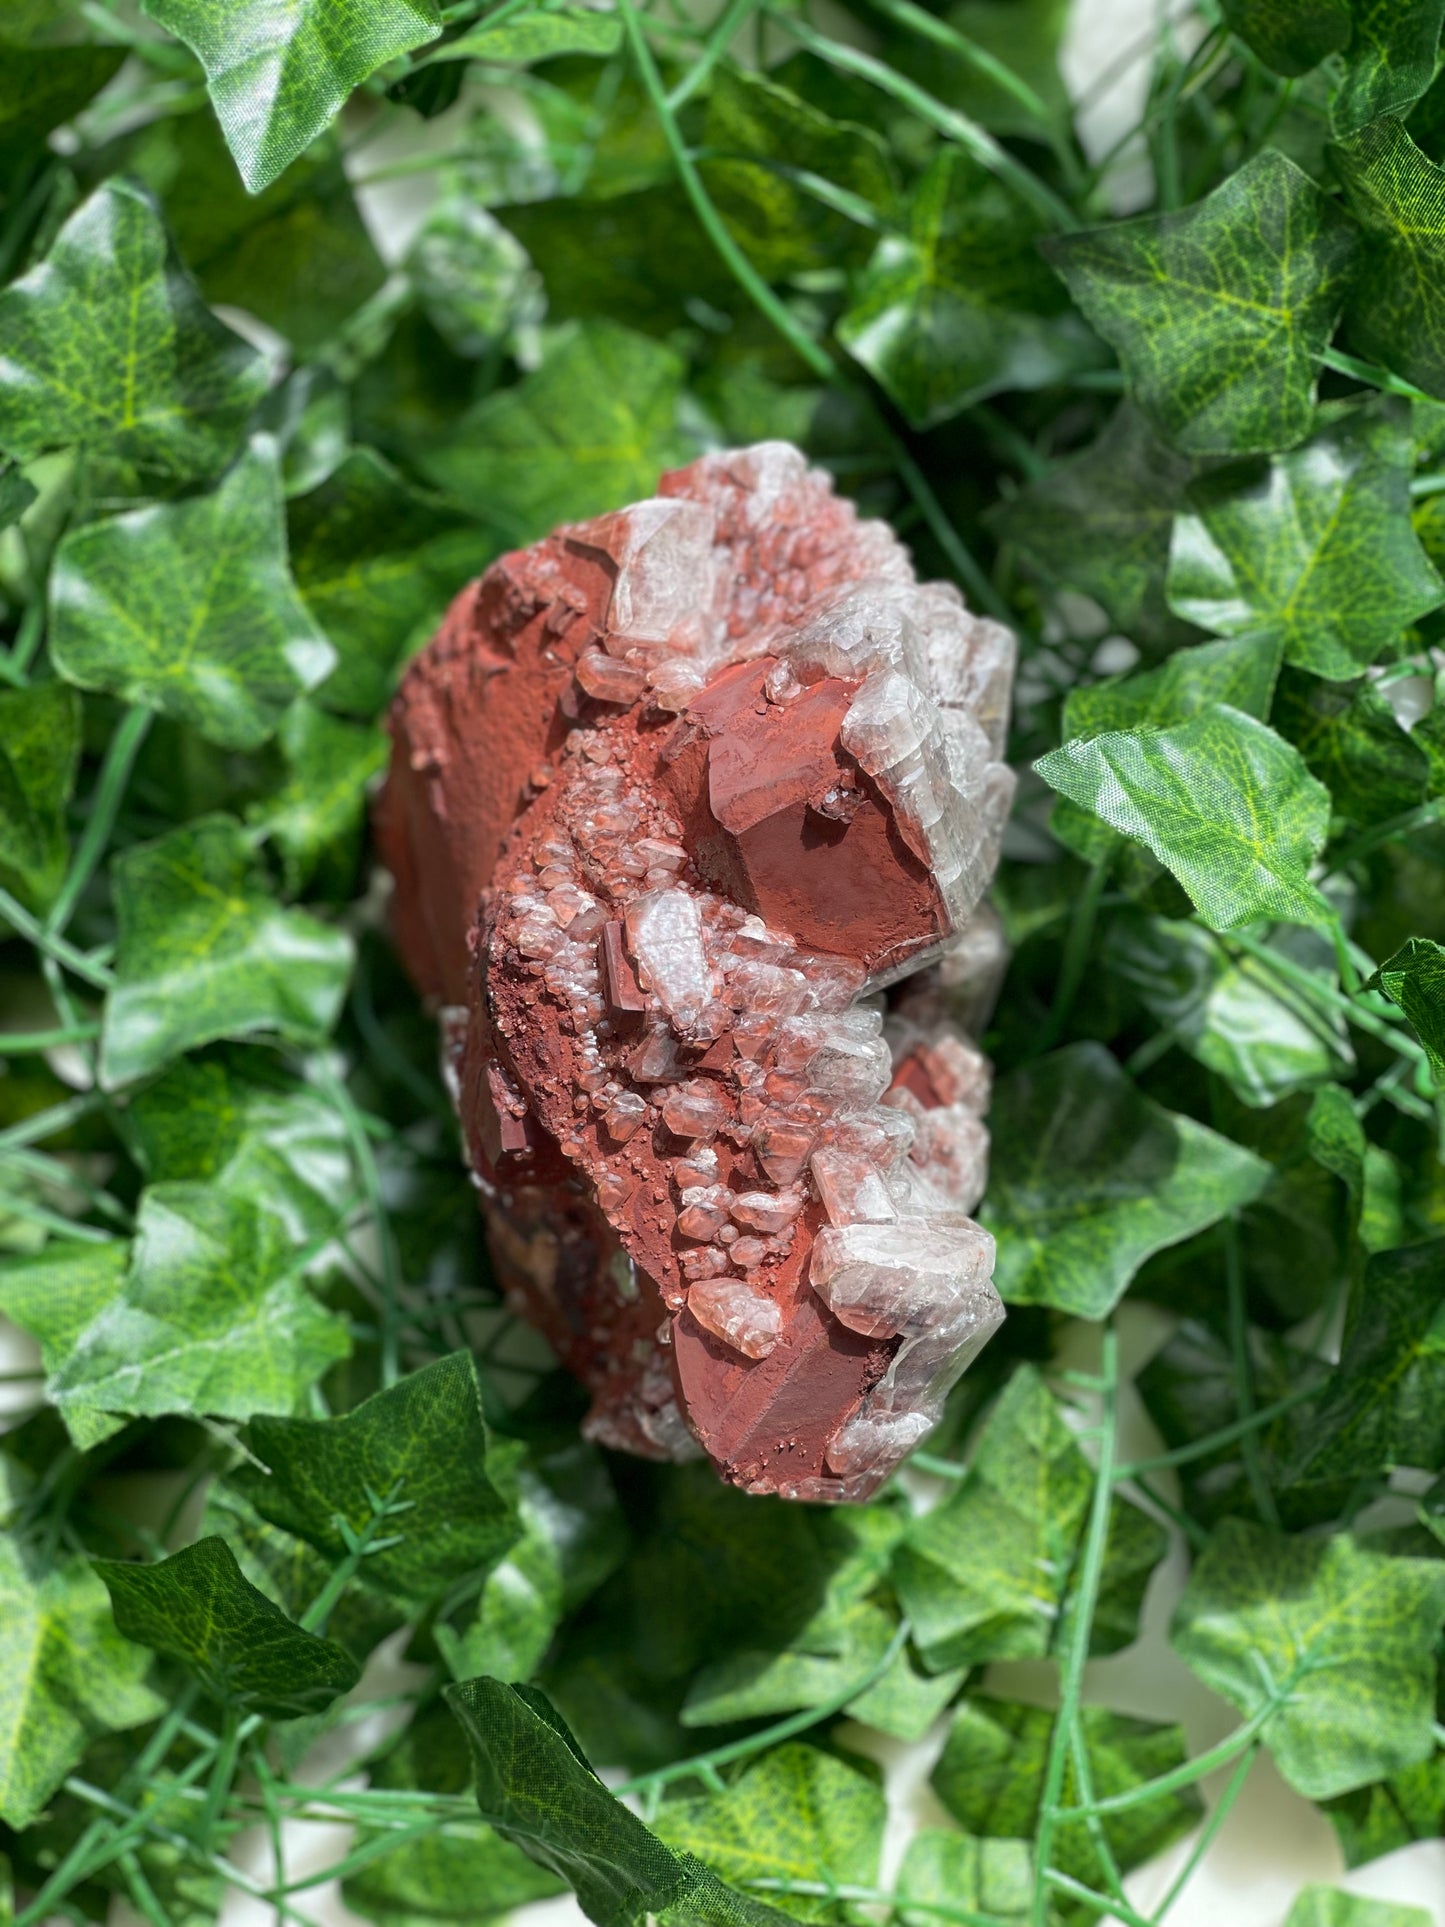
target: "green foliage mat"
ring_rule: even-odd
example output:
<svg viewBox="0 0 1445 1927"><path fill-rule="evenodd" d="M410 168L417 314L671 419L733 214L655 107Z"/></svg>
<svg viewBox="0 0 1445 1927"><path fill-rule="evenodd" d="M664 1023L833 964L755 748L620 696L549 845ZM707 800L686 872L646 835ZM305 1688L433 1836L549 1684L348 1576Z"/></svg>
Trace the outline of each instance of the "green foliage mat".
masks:
<svg viewBox="0 0 1445 1927"><path fill-rule="evenodd" d="M0 1921L207 1925L236 1890L306 1927L309 1889L328 1879L376 1927L461 1927L570 1890L598 1925L1158 1927L1213 1845L1262 1755L1331 1821L1350 1867L1445 1830L1445 140L1444 0L1204 0L1118 53L1148 74L1139 124L1086 150L1059 69L1063 0L736 0L686 9L643 0L9 0L0 19L0 1315L10 1322L0 1437ZM580 1396L500 1300L423 1013L390 950L365 822L396 676L458 590L506 547L652 492L660 470L716 446L783 435L1021 641L1011 754L1023 783L994 895L1014 961L983 1041L998 1067L987 1223L1011 1315L910 1467L865 1507L833 1511L744 1497L709 1471L612 1459L579 1434ZM1160 1561L1188 1563L1168 1638L1233 1726L1204 1753L1124 1689ZM935 1732L935 1818L883 1864L886 1799L868 1731L905 1743ZM1425 1927L1420 1911L1308 1886L1280 1927ZM330 1866L294 1870L289 1821L349 1821ZM395 259L382 187L422 183L422 222ZM232 1844L261 1828L278 1854L265 1874ZM1026 1702L991 1663L1032 1662Z"/></svg>

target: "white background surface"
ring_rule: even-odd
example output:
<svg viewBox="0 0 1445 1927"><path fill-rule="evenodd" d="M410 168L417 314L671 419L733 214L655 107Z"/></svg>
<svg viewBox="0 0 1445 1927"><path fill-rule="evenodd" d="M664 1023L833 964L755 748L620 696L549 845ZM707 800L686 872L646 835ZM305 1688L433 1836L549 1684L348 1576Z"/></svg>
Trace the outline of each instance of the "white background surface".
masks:
<svg viewBox="0 0 1445 1927"><path fill-rule="evenodd" d="M1300 1887L1323 1880L1363 1895L1424 1907L1434 1927L1445 1927L1445 1840L1419 1843L1347 1875L1333 1831L1318 1810L1292 1792L1262 1755L1208 1857L1168 1916L1169 1927L1280 1927ZM1167 1646L1167 1625L1187 1569L1178 1543L1150 1582L1141 1640L1121 1654L1089 1665L1085 1697L1125 1713L1182 1722L1193 1754L1212 1744L1238 1724L1234 1712L1196 1682ZM1063 55L1071 96L1090 97L1081 125L1087 146L1098 153L1138 117L1146 79L1152 0L1077 0ZM890 1819L880 1886L891 1887L907 1838L918 1824L950 1824L926 1783L944 1738L945 1721L923 1742L908 1747L855 1727L844 1731L884 1766ZM425 209L429 188L423 176L364 192L364 209L386 256L397 259ZM377 1745L395 1716L377 1713L321 1743L306 1775L319 1781ZM335 1861L346 1851L350 1829L340 1825L288 1828L287 1859L291 1879ZM1124 1306L1120 1321L1123 1368L1134 1372L1166 1337L1171 1322L1148 1307ZM1131 1902L1147 1915L1157 1904L1191 1849L1188 1838L1125 1880ZM1002 1693L1048 1704L1054 1686L1050 1667L1019 1662L991 1667L984 1683ZM349 1927L353 1920L334 1886L322 1885L295 1899L319 1927ZM519 1910L515 1927L580 1927L584 1916L568 1897ZM1124 1407L1121 1452L1131 1458L1159 1449L1159 1441L1130 1393ZM358 1698L393 1689L418 1673L384 1650L374 1658ZM275 1912L232 1889L222 1913L222 1927L269 1927ZM0 1371L37 1365L34 1347L0 1319ZM262 1881L272 1878L269 1850L260 1834L236 1841L237 1860ZM456 137L452 115L430 124L407 121L402 140L447 146ZM21 1388L0 1386L0 1414L28 1403ZM389 139L368 145L368 168L393 155L396 147ZM113 1499L163 1509L161 1495L132 1491ZM1119 181L1121 208L1134 198L1126 171ZM1212 1800L1228 1775L1228 1768L1202 1788ZM113 1927L125 1927L135 1919L117 1902Z"/></svg>

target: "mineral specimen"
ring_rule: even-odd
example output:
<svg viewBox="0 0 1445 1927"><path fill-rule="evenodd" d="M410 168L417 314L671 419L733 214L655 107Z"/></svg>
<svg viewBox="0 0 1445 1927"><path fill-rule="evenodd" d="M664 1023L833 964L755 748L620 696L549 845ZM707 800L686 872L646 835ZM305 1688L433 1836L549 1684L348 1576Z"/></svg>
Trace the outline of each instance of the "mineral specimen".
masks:
<svg viewBox="0 0 1445 1927"><path fill-rule="evenodd" d="M663 1458L706 1452L723 1476L750 1490L825 1501L864 1498L931 1427L949 1387L1000 1322L991 1237L970 1218L986 1182L988 1063L947 1013L983 1021L1003 960L997 924L979 902L994 867L1014 782L1002 759L1014 656L1009 632L969 613L952 587L916 583L908 556L884 523L863 520L790 445L769 442L664 475L657 498L573 527L501 560L457 598L437 638L410 668L390 715L395 750L377 828L395 883L396 935L416 984L441 1006L444 1053L499 1269L510 1296L593 1394L587 1432L610 1446Z"/></svg>

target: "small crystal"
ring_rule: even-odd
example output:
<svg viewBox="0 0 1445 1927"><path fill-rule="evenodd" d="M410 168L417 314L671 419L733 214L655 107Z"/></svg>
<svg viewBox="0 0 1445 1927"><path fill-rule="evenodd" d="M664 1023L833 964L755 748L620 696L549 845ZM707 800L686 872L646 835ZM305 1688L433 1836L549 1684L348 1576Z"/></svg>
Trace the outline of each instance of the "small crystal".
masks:
<svg viewBox="0 0 1445 1927"><path fill-rule="evenodd" d="M656 1083L672 1081L682 1075L676 1040L670 1030L657 1029L649 1032L628 1059L627 1066L630 1076L639 1083Z"/></svg>
<svg viewBox="0 0 1445 1927"><path fill-rule="evenodd" d="M702 915L698 899L683 887L654 890L634 900L626 910L626 926L630 946L649 987L669 1016L682 1023L695 1014L712 996L713 985L702 942Z"/></svg>
<svg viewBox="0 0 1445 1927"><path fill-rule="evenodd" d="M734 1195L729 1188L721 1185L688 1187L681 1194L682 1209L677 1220L678 1228L684 1237L701 1242L709 1242L728 1220L733 1211Z"/></svg>
<svg viewBox="0 0 1445 1927"><path fill-rule="evenodd" d="M667 1128L676 1135L687 1138L709 1137L725 1122L729 1114L714 1085L705 1079L696 1079L670 1089L663 1100L662 1115Z"/></svg>
<svg viewBox="0 0 1445 1927"><path fill-rule="evenodd" d="M950 1301L991 1278L995 1243L989 1234L973 1223L941 1230L909 1222L824 1227L816 1237L811 1260L810 1283L838 1318L851 1329L870 1337L890 1337L916 1324L935 1322Z"/></svg>
<svg viewBox="0 0 1445 1927"><path fill-rule="evenodd" d="M694 1145L684 1157L679 1159L674 1166L674 1177L680 1191L690 1188L710 1186L717 1181L719 1166L718 1154L713 1148Z"/></svg>
<svg viewBox="0 0 1445 1927"><path fill-rule="evenodd" d="M895 1464L913 1450L932 1429L937 1415L920 1411L861 1413L844 1424L829 1443L826 1455L828 1470L843 1475L871 1470L881 1463Z"/></svg>
<svg viewBox="0 0 1445 1927"><path fill-rule="evenodd" d="M889 1223L898 1216L881 1172L870 1160L855 1153L834 1148L815 1151L810 1162L810 1172L830 1223L837 1226L858 1223Z"/></svg>
<svg viewBox="0 0 1445 1927"><path fill-rule="evenodd" d="M616 1142L625 1143L633 1136L647 1118L647 1105L638 1093L624 1091L612 1100L605 1115L604 1121L609 1134Z"/></svg>
<svg viewBox="0 0 1445 1927"><path fill-rule="evenodd" d="M575 671L577 681L586 694L600 701L630 705L642 696L647 686L647 677L642 669L613 657L598 649L584 651L577 661Z"/></svg>
<svg viewBox="0 0 1445 1927"><path fill-rule="evenodd" d="M733 1262L745 1269L752 1269L760 1265L769 1253L770 1247L763 1239L753 1236L739 1237L728 1249Z"/></svg>
<svg viewBox="0 0 1445 1927"><path fill-rule="evenodd" d="M767 1176L780 1185L794 1183L803 1171L815 1141L814 1133L786 1123L776 1124L759 1124L753 1139L754 1150Z"/></svg>
<svg viewBox="0 0 1445 1927"><path fill-rule="evenodd" d="M782 1232L794 1223L802 1209L803 1199L799 1191L764 1192L752 1191L739 1194L732 1201L731 1214L739 1223L766 1234Z"/></svg>
<svg viewBox="0 0 1445 1927"><path fill-rule="evenodd" d="M688 1292L687 1307L702 1328L751 1360L765 1358L774 1348L782 1332L782 1308L764 1293L741 1280L720 1280L694 1284Z"/></svg>
<svg viewBox="0 0 1445 1927"><path fill-rule="evenodd" d="M636 504L625 512L626 530L608 617L610 647L629 642L667 642L677 629L704 612L710 614L715 590L714 515L707 505L686 499L656 499Z"/></svg>
<svg viewBox="0 0 1445 1927"><path fill-rule="evenodd" d="M846 1114L837 1120L833 1141L838 1149L866 1157L881 1170L887 1171L911 1150L916 1133L914 1118L910 1111L894 1107L893 1094L889 1093L882 1105Z"/></svg>

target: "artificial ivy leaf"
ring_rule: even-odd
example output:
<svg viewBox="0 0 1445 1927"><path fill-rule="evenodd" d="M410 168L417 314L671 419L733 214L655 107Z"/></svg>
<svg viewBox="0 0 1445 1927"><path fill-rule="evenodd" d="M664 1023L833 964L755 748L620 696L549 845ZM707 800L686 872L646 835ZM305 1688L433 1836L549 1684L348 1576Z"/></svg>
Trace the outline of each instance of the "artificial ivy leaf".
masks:
<svg viewBox="0 0 1445 1927"><path fill-rule="evenodd" d="M1243 636L1177 649L1156 669L1072 687L1064 700L1063 738L1087 738L1112 730L1170 726L1185 721L1215 703L1223 703L1261 720L1268 715L1279 667L1279 643L1266 636Z"/></svg>
<svg viewBox="0 0 1445 1927"><path fill-rule="evenodd" d="M1042 245L1086 317L1120 352L1135 401L1180 448L1196 454L1272 452L1300 441L1311 428L1318 364L1342 307L1356 260L1356 241L1347 218L1300 169L1278 152L1266 149L1193 207L1053 238Z"/></svg>
<svg viewBox="0 0 1445 1927"><path fill-rule="evenodd" d="M1233 958L1194 922L1121 914L1110 920L1101 945L1101 960L1115 979L1133 989L1154 1021L1204 1066L1225 1078L1245 1104L1267 1107L1281 1097L1351 1071L1355 1062L1343 1016L1325 1014L1279 995L1278 980L1248 956Z"/></svg>
<svg viewBox="0 0 1445 1927"><path fill-rule="evenodd" d="M1349 0L1352 30L1343 65L1343 76L1332 97L1331 116L1335 130L1346 135L1388 115L1405 115L1430 86L1435 76L1445 0L1415 0L1403 7L1391 0Z"/></svg>
<svg viewBox="0 0 1445 1927"><path fill-rule="evenodd" d="M488 1473L502 1497L515 1506L522 1532L503 1558L486 1577L471 1625L461 1635L442 1625L436 1629L437 1642L455 1679L486 1671L509 1682L528 1679L535 1673L562 1618L589 1596L621 1562L626 1549L625 1530L613 1486L594 1446L574 1437L528 1453L515 1441L493 1442Z"/></svg>
<svg viewBox="0 0 1445 1927"><path fill-rule="evenodd" d="M203 65L216 114L248 191L260 193L327 127L355 87L383 64L437 37L443 24L436 0L369 0L361 6L335 0L291 0L279 9L268 0L143 0L144 13L191 48Z"/></svg>
<svg viewBox="0 0 1445 1927"><path fill-rule="evenodd" d="M666 1802L657 1815L655 1830L668 1845L696 1856L730 1884L743 1887L758 1879L870 1886L876 1884L886 1810L882 1787L876 1775L811 1745L789 1742L749 1762L721 1793ZM848 1917L835 1901L798 1894L784 1900L789 1912L801 1920L838 1921Z"/></svg>
<svg viewBox="0 0 1445 1927"><path fill-rule="evenodd" d="M489 1828L478 1822L464 1828L453 1823L390 1848L347 1877L342 1889L346 1906L385 1927L418 1927L431 1922L467 1923L488 1919L565 1890L563 1883ZM435 1704L418 1713L396 1744L367 1771L371 1788L462 1795L471 1789L471 1759L467 1740L458 1723L442 1705ZM371 1839L379 1844L386 1836L378 1832Z"/></svg>
<svg viewBox="0 0 1445 1927"><path fill-rule="evenodd" d="M309 702L297 701L283 716L276 738L288 770L286 780L247 809L247 822L280 852L289 893L300 893L328 855L340 858L343 876L349 876L355 863L368 786L387 765L391 741L376 724L356 724L329 716Z"/></svg>
<svg viewBox="0 0 1445 1927"><path fill-rule="evenodd" d="M411 486L375 450L355 448L319 486L293 499L288 506L289 545L294 579L311 614L335 645L338 660L314 698L322 707L369 718L385 704L395 664L434 626L450 598L491 559L500 544L463 512Z"/></svg>
<svg viewBox="0 0 1445 1927"><path fill-rule="evenodd" d="M968 1833L994 1839L1029 1839L1035 1834L1054 1715L1043 1707L979 1696L960 1703L930 1783L940 1799ZM1126 1793L1185 1763L1186 1748L1181 1728L1118 1714L1098 1706L1084 1705L1078 1718L1095 1798ZM1152 1856L1195 1825L1203 1809L1192 1787L1101 1816L1102 1830L1119 1868L1124 1872ZM1104 1871L1085 1821L1065 1818L1056 1825L1051 1858L1056 1869L1099 1889ZM1068 1760L1060 1796L1065 1807L1079 1799L1074 1761Z"/></svg>
<svg viewBox="0 0 1445 1927"><path fill-rule="evenodd" d="M1333 922L1334 912L1307 874L1328 837L1330 793L1309 774L1299 753L1266 725L1227 705L1216 702L1174 728L1110 732L1087 741L1074 740L1037 761L1034 768L1059 792L1097 815L1112 828L1140 841L1179 879L1209 927L1222 932L1266 917L1308 925Z"/></svg>
<svg viewBox="0 0 1445 1927"><path fill-rule="evenodd" d="M1169 1450L1194 1444L1234 1424L1239 1415L1237 1377L1231 1348L1223 1337L1195 1319L1186 1319L1134 1381L1147 1412ZM1227 1514L1253 1515L1258 1505L1238 1439L1181 1465L1177 1470L1190 1514L1210 1526ZM1250 1324L1247 1334L1248 1360L1256 1407L1262 1408L1325 1379L1329 1366L1277 1336ZM1282 1474L1304 1421L1299 1408L1283 1413L1257 1433L1259 1466L1289 1523L1308 1523L1307 1517L1294 1518L1300 1499L1286 1489Z"/></svg>
<svg viewBox="0 0 1445 1927"><path fill-rule="evenodd" d="M1426 753L1400 724L1388 700L1366 679L1345 683L1324 682L1288 669L1281 678L1273 718L1279 733L1296 745L1310 770L1330 791L1336 813L1360 827L1388 819L1424 801L1431 771Z"/></svg>
<svg viewBox="0 0 1445 1927"><path fill-rule="evenodd" d="M1079 1552L1090 1510L1094 1475L1052 1396L1032 1366L1021 1365L1006 1387L971 1455L968 1474L948 1498L912 1524L894 1560L893 1580L922 1657L933 1668L1049 1655L1066 1637ZM1126 1498L1111 1501L1107 1561L1090 1643L1093 1653L1115 1652L1136 1638L1139 1607L1150 1575L1168 1547L1164 1529Z"/></svg>
<svg viewBox="0 0 1445 1927"><path fill-rule="evenodd" d="M264 889L251 840L234 820L214 815L127 851L112 864L119 929L115 967L117 982L107 997L101 1048L101 1074L108 1088L134 1081L182 1052L218 1038L271 1033L298 1043L320 1043L336 1020L354 954L349 937L305 913L280 907Z"/></svg>
<svg viewBox="0 0 1445 1927"><path fill-rule="evenodd" d="M784 1927L787 1916L732 1891L689 1854L672 1851L608 1791L594 1773L559 1714L541 1692L482 1677L446 1688L443 1695L466 1733L472 1750L478 1805L483 1816L499 1834L572 1887L587 1917L602 1927L640 1927L644 1917L676 1906L679 1916L729 1927Z"/></svg>
<svg viewBox="0 0 1445 1927"><path fill-rule="evenodd" d="M601 58L616 53L622 41L622 23L618 16L577 7L524 11L493 27L483 22L437 48L428 58L429 63L473 59L499 63L536 61L566 54L590 55Z"/></svg>
<svg viewBox="0 0 1445 1927"><path fill-rule="evenodd" d="M979 162L958 146L942 146L910 197L908 234L882 238L854 288L852 303L837 324L837 336L918 428L931 427L996 391L1041 388L1098 359L1098 343L1068 310L1067 298L1037 253L1036 241L1046 230L1042 222Z"/></svg>
<svg viewBox="0 0 1445 1927"><path fill-rule="evenodd" d="M512 541L532 541L561 521L581 519L655 493L659 471L688 460L697 452L679 426L684 367L678 355L654 341L604 321L568 324L553 337L539 367L518 384L486 397L464 415L451 438L418 459L427 476L458 499L484 502L486 514Z"/></svg>
<svg viewBox="0 0 1445 1927"><path fill-rule="evenodd" d="M1445 1457L1445 1240L1373 1255L1351 1306L1339 1362L1325 1386L1298 1443L1289 1468L1291 1483L1366 1476L1404 1466L1435 1470Z"/></svg>
<svg viewBox="0 0 1445 1927"><path fill-rule="evenodd" d="M12 464L0 465L0 531L18 522L38 497L38 491L20 469Z"/></svg>
<svg viewBox="0 0 1445 1927"><path fill-rule="evenodd" d="M1327 1538L1280 1535L1239 1520L1225 1519L1195 1565L1171 1626L1170 1642L1194 1673L1249 1718L1275 1703L1262 1735L1286 1781L1308 1799L1326 1799L1423 1761L1433 1752L1434 1646L1445 1612L1445 1562L1396 1557L1366 1551L1346 1534Z"/></svg>
<svg viewBox="0 0 1445 1927"><path fill-rule="evenodd" d="M1406 404L1385 396L1377 404L1321 411L1322 425L1300 446L1247 471L1229 470L1194 483L1187 510L1175 520L1168 583L1169 601L1179 615L1220 635L1252 633L1279 637L1287 661L1337 681L1356 674L1397 641L1404 630L1445 599L1445 587L1410 524L1410 477L1414 456Z"/></svg>
<svg viewBox="0 0 1445 1927"><path fill-rule="evenodd" d="M128 1243L118 1239L104 1244L57 1241L31 1255L8 1258L0 1268L0 1312L37 1340L46 1374L55 1375L69 1356L82 1331L123 1291L130 1255Z"/></svg>
<svg viewBox="0 0 1445 1927"><path fill-rule="evenodd" d="M297 1246L318 1238L334 1227L360 1189L345 1121L321 1094L279 1071L269 1053L237 1051L226 1056L184 1059L132 1097L125 1111L125 1127L133 1152L149 1182L194 1181L244 1197L259 1198L284 1223Z"/></svg>
<svg viewBox="0 0 1445 1927"><path fill-rule="evenodd" d="M13 1539L0 1535L0 1821L18 1830L31 1826L97 1734L130 1728L159 1716L164 1703L142 1683L150 1661L116 1633L105 1591L86 1560L64 1556L46 1572L38 1572Z"/></svg>
<svg viewBox="0 0 1445 1927"><path fill-rule="evenodd" d="M124 1287L79 1334L45 1388L79 1445L92 1443L97 1417L119 1415L201 1414L242 1419L258 1412L291 1410L327 1367L350 1352L346 1323L318 1305L296 1275L292 1244L280 1220L256 1202L197 1182L154 1185L142 1195L131 1265Z"/></svg>
<svg viewBox="0 0 1445 1927"><path fill-rule="evenodd" d="M1362 232L1362 267L1358 288L1347 309L1350 342L1361 354L1382 362L1432 394L1445 395L1445 296L1442 292L1440 265L1445 256L1445 172L1427 159L1398 120L1384 119L1362 128L1352 139L1330 148L1331 160L1342 182L1350 211Z"/></svg>
<svg viewBox="0 0 1445 1927"><path fill-rule="evenodd" d="M227 748L252 749L269 738L286 706L332 671L337 657L300 600L288 572L283 501L275 444L259 436L212 492L182 501L143 508L68 532L57 551L51 594L51 654L62 675L85 688L100 689L195 726L206 738Z"/></svg>
<svg viewBox="0 0 1445 1927"><path fill-rule="evenodd" d="M153 120L125 148L125 167L158 195L179 252L209 301L231 303L258 316L303 351L319 348L385 281L385 269L358 210L334 139L319 140L288 172L286 178L254 196L245 190L211 112Z"/></svg>
<svg viewBox="0 0 1445 1927"><path fill-rule="evenodd" d="M125 58L125 49L117 46L81 45L26 46L9 41L8 33L0 43L0 151L9 154L40 144L53 129L70 120L116 74Z"/></svg>
<svg viewBox="0 0 1445 1927"><path fill-rule="evenodd" d="M248 1463L231 1480L264 1518L337 1561L346 1556L349 1542L374 1524L373 1496L398 1506L359 1569L362 1580L401 1601L424 1603L459 1581L489 1569L518 1535L514 1512L487 1475L489 1441L472 1354L457 1352L405 1377L339 1418L324 1420L258 1416L247 1429L248 1448L266 1471Z"/></svg>
<svg viewBox="0 0 1445 1927"><path fill-rule="evenodd" d="M341 1645L302 1630L244 1577L226 1541L213 1535L153 1564L98 1560L93 1565L111 1595L116 1627L127 1639L180 1660L221 1704L279 1720L317 1713L357 1683L361 1669Z"/></svg>
<svg viewBox="0 0 1445 1927"><path fill-rule="evenodd" d="M935 1927L944 1909L964 1908L990 1916L994 1921L1025 1924L1031 1915L1034 1886L1029 1842L1022 1840L978 1838L940 1828L923 1828L910 1839L895 1884L899 1899L897 1918L901 1927Z"/></svg>
<svg viewBox="0 0 1445 1927"><path fill-rule="evenodd" d="M1350 0L1223 0L1222 12L1229 27L1272 71L1293 78L1309 72L1330 54L1341 52L1350 42L1352 28Z"/></svg>
<svg viewBox="0 0 1445 1927"><path fill-rule="evenodd" d="M1142 644L1178 641L1186 632L1167 606L1164 589L1173 518L1195 469L1192 461L1155 435L1139 411L1126 401L1118 408L1099 437L1077 457L1054 468L987 513L987 522L1001 539L1015 545L1052 582L1084 592L1098 601L1122 631Z"/></svg>
<svg viewBox="0 0 1445 1927"><path fill-rule="evenodd" d="M1424 1047L1437 1082L1445 1089L1445 947L1422 937L1410 937L1368 980L1365 988L1378 990L1402 1010Z"/></svg>
<svg viewBox="0 0 1445 1927"><path fill-rule="evenodd" d="M1350 1893L1342 1889L1313 1884L1301 1890L1284 1923L1284 1927L1431 1927L1432 1914L1424 1908L1390 1902Z"/></svg>
<svg viewBox="0 0 1445 1927"><path fill-rule="evenodd" d="M889 210L896 196L887 146L872 128L834 120L770 79L726 64L716 69L708 101L703 137L710 156L701 165L702 176L729 230L762 274L771 280L862 259L872 248L870 222L855 220L811 191L802 176L821 180L858 204L864 215Z"/></svg>
<svg viewBox="0 0 1445 1927"><path fill-rule="evenodd" d="M1202 1230L1260 1195L1271 1173L1264 1160L1183 1114L1170 1113L1139 1094L1107 1048L1087 1041L1067 1047L1007 1075L996 1088L991 1118L993 1167L984 1221L999 1242L994 1281L1008 1303L1044 1304L1080 1317L1101 1318L1112 1309L1145 1258Z"/></svg>
<svg viewBox="0 0 1445 1927"><path fill-rule="evenodd" d="M1347 1867L1353 1868L1417 1841L1445 1836L1445 1752L1437 1752L1433 1758L1365 1788L1357 1789L1322 1804L1322 1809L1335 1829Z"/></svg>
<svg viewBox="0 0 1445 1927"><path fill-rule="evenodd" d="M70 852L64 811L73 791L80 752L80 706L74 691L56 681L0 693L0 884L31 909L44 910L52 902L64 878Z"/></svg>
<svg viewBox="0 0 1445 1927"><path fill-rule="evenodd" d="M461 190L440 199L418 231L406 258L407 275L433 324L457 354L478 358L505 343L516 329L537 324L546 306L540 279L521 243L494 215ZM617 25L615 17L590 12L584 17L600 25ZM536 18L556 21L560 16L548 14ZM498 31L510 31L513 22Z"/></svg>
<svg viewBox="0 0 1445 1927"><path fill-rule="evenodd" d="M81 447L167 478L188 479L213 475L235 454L245 421L267 386L263 358L207 311L177 261L151 198L140 187L114 179L100 188L65 222L42 264L0 293L0 446L21 461L58 448Z"/></svg>

